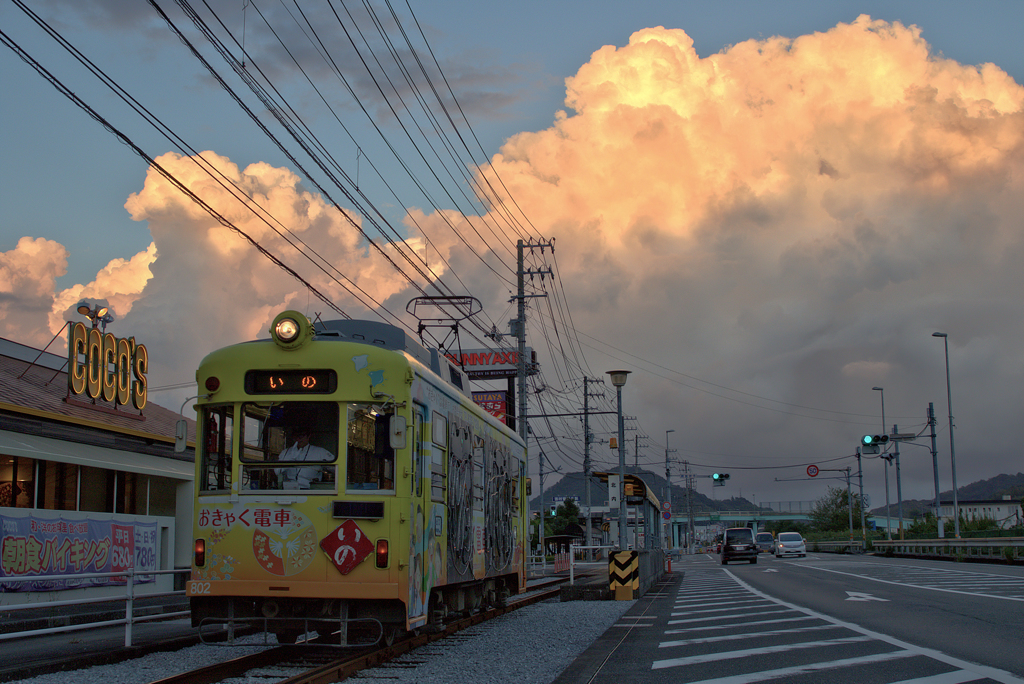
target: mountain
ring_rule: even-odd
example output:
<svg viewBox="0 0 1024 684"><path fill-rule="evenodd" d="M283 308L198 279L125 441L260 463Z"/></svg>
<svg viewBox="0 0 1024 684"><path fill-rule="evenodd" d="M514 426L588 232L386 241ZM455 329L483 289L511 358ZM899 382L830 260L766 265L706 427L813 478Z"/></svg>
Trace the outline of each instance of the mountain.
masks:
<svg viewBox="0 0 1024 684"><path fill-rule="evenodd" d="M1019 473L1015 475L1001 474L986 480L982 480L957 488L957 494L958 502L974 500L985 500L1000 499L1007 495L1011 496L1015 500L1020 500L1024 495L1024 473ZM934 510L934 499L925 500L903 500L903 512L905 518L917 517ZM952 489L940 493L940 501L951 502L953 497ZM876 516L885 516L885 505L869 511ZM896 515L898 511L897 503L890 504L890 515Z"/></svg>

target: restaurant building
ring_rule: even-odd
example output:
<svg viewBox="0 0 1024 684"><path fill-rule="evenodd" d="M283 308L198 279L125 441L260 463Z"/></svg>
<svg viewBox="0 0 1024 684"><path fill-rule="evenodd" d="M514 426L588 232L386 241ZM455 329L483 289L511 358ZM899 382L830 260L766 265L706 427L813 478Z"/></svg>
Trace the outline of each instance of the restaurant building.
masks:
<svg viewBox="0 0 1024 684"><path fill-rule="evenodd" d="M79 575L132 572L136 596L181 588L186 578L183 574L144 575L145 571L190 568L194 446L194 421L186 420L182 452L175 451L176 431L181 415L148 401L148 353L144 345L77 323L70 323L68 337L73 354L63 357L0 337L0 604L9 605L39 601L124 595L127 576L75 578ZM14 582L9 580L58 575L66 579Z"/></svg>

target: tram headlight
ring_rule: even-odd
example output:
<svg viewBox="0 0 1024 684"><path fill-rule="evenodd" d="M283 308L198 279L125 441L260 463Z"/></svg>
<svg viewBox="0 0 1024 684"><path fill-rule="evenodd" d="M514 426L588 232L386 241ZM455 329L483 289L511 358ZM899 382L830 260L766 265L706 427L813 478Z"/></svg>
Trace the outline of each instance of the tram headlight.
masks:
<svg viewBox="0 0 1024 684"><path fill-rule="evenodd" d="M195 567L205 567L205 539L196 539L195 541L194 560Z"/></svg>
<svg viewBox="0 0 1024 684"><path fill-rule="evenodd" d="M312 335L312 327L308 319L301 313L290 310L277 315L271 326L270 331L273 339L279 346L285 349L294 349L305 343Z"/></svg>
<svg viewBox="0 0 1024 684"><path fill-rule="evenodd" d="M298 323L294 319L286 318L277 322L275 329L276 336L283 342L288 343L293 341L298 337L300 330Z"/></svg>
<svg viewBox="0 0 1024 684"><path fill-rule="evenodd" d="M381 539L376 542L376 550L375 557L376 567L382 569L388 567L389 554L388 541L385 539Z"/></svg>

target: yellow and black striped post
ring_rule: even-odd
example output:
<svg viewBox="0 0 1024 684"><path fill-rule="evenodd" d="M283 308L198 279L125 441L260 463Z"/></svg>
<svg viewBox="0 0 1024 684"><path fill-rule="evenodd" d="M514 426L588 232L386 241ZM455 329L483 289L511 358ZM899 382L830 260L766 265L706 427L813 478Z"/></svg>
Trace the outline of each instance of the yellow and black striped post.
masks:
<svg viewBox="0 0 1024 684"><path fill-rule="evenodd" d="M636 551L618 551L610 554L609 565L610 589L616 600L631 600L637 598L639 587L639 568L638 555Z"/></svg>

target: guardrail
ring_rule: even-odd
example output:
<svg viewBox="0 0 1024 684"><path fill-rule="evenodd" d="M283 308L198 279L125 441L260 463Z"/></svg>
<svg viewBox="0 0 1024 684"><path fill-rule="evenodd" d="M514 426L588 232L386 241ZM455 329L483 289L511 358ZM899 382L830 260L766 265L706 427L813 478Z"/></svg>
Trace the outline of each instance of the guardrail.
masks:
<svg viewBox="0 0 1024 684"><path fill-rule="evenodd" d="M827 541L814 541L804 540L808 550L814 552L820 552L843 553L860 554L864 552L863 542L861 540Z"/></svg>
<svg viewBox="0 0 1024 684"><path fill-rule="evenodd" d="M995 537L993 538L960 538L897 540L876 540L872 542L875 551L894 555L952 559L957 560L980 560L993 561L1001 559L1010 562L1024 561L1024 537Z"/></svg>
<svg viewBox="0 0 1024 684"><path fill-rule="evenodd" d="M108 596L85 599L39 602L11 605L0 605L0 612L7 613L44 608L74 606L125 601L125 617L114 620L105 620L47 628L0 633L0 641L33 636L85 630L100 627L125 624L125 647L132 647L132 628L135 623L191 616L189 611L168 612L150 615L135 615L135 599L159 598L173 596L185 596L185 590L166 592L136 594L134 581L135 573L133 569L124 571L104 573L35 576L22 578L4 577L3 584L30 582L93 579L97 578L126 577L125 597ZM179 569L175 570L147 570L138 574L147 576L191 573L191 569Z"/></svg>

